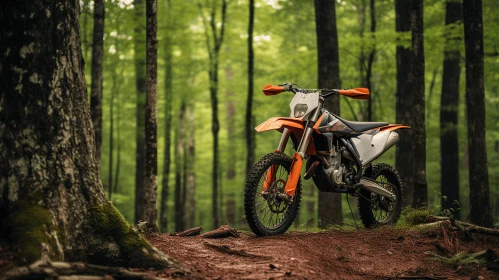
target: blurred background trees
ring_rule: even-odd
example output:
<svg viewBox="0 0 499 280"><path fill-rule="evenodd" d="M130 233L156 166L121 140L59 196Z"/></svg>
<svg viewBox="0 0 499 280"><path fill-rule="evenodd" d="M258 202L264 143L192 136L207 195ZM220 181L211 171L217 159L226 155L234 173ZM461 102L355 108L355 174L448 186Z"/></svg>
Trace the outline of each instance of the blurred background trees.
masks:
<svg viewBox="0 0 499 280"><path fill-rule="evenodd" d="M301 0L202 0L198 1L160 0L158 4L157 142L159 227L163 231L173 231L200 224L208 228L228 222L244 230L243 194L249 149L254 148L254 161L276 148L280 133L248 134L248 123L254 126L273 116L288 116L290 94L267 97L260 93L261 86L271 83L293 82L310 89L320 86L353 87L371 87L371 103L340 98L337 109L345 119L364 121L368 120L420 125L419 129L401 133L401 142L379 160L397 166L404 180L408 206L412 204L459 209L460 218L470 218L470 174L477 174L483 184L473 188L490 190L491 215L499 221L499 63L497 11L494 0L483 0L483 92L473 92L469 97L483 100L483 107L466 108L466 86L464 30L458 5L463 1L420 0L422 18L418 24L420 54L424 53L423 70L419 67L417 80L412 78L414 49L411 21L411 5L402 0L336 0L326 5L321 1ZM100 164L102 181L113 202L131 223L144 219L144 210L138 201L143 201L145 161L146 43L145 0L105 0L102 66L102 140ZM80 26L87 81L92 81L93 26L96 1L83 0ZM317 227L320 201L311 181L304 181L303 202L296 227ZM477 152L469 148L468 129L470 111L483 114L483 140ZM340 218L345 224L354 224L345 196L338 196L337 210L328 212L330 222ZM325 30L322 37L316 38L323 26L320 19L322 13L331 13L331 6L335 6L335 18L327 16L337 30L337 47L332 45L333 32ZM338 52L338 65L328 72L321 72L321 65L334 62L334 55L321 56L322 45ZM413 131L425 142L426 157L415 169L414 158L422 159L422 148L414 150ZM486 161L471 160L473 156L480 156L486 151ZM421 171L426 164L425 181L418 177ZM328 6L316 13L316 7ZM413 192L414 186L423 193ZM478 14L474 13L472 19L477 20ZM423 200L414 201L414 195ZM428 191L423 188L427 180Z"/></svg>

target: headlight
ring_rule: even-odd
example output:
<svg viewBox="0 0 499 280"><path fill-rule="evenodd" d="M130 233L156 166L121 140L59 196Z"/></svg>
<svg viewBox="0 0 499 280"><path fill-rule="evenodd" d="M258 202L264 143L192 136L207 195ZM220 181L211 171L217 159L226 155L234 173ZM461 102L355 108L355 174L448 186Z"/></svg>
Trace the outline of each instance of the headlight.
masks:
<svg viewBox="0 0 499 280"><path fill-rule="evenodd" d="M305 104L297 104L294 108L294 117L296 118L300 118L304 116L308 109L308 106Z"/></svg>

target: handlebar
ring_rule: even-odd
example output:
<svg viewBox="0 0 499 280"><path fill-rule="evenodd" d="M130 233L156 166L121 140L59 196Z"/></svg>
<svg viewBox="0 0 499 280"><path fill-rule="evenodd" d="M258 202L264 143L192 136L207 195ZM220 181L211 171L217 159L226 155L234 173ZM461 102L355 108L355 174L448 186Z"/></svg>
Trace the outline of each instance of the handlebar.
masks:
<svg viewBox="0 0 499 280"><path fill-rule="evenodd" d="M326 98L339 93L339 89L304 89L299 86L299 85L288 83L283 83L285 84L281 84L278 86L282 87L283 91L287 91L291 92L295 94L298 92L304 93L319 92L320 92L322 97ZM326 95L321 93L326 92Z"/></svg>

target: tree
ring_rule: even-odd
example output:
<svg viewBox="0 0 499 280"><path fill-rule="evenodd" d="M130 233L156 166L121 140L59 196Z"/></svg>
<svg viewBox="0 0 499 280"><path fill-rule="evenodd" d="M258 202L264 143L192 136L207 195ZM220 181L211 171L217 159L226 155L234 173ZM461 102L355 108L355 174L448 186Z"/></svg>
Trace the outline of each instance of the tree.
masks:
<svg viewBox="0 0 499 280"><path fill-rule="evenodd" d="M376 51L376 45L375 41L376 39L375 35L376 29L376 21L375 4L375 0L370 0L370 17L371 25L370 29L373 42L368 58L368 63L366 73L366 79L365 83L371 94L369 96L367 107L367 120L372 122L373 116L372 106L373 100L373 94L374 90L372 87L372 75L374 62Z"/></svg>
<svg viewBox="0 0 499 280"><path fill-rule="evenodd" d="M2 57L0 75L0 135L0 190L0 234L20 250L19 261L32 262L44 256L49 257L53 260L82 261L132 267L155 267L176 266L180 265L159 252L129 226L114 206L107 201L100 179L84 73L84 64L78 25L80 12L79 1L1 1L0 7L0 50Z"/></svg>
<svg viewBox="0 0 499 280"><path fill-rule="evenodd" d="M172 45L173 41L172 38L173 28L171 12L172 6L170 0L167 0L167 25L165 39L165 85L165 137L163 174L162 185L160 215L160 226L162 231L165 232L168 230L168 209L169 179L171 160L171 133L172 125L173 77Z"/></svg>
<svg viewBox="0 0 499 280"><path fill-rule="evenodd" d="M248 66L247 70L248 80L248 92L246 105L245 124L246 148L247 155L246 164L246 175L247 177L250 171L253 166L255 158L255 135L253 125L253 107L254 75L254 63L253 40L254 18L255 9L254 0L249 0L249 13L248 36Z"/></svg>
<svg viewBox="0 0 499 280"><path fill-rule="evenodd" d="M426 206L428 201L427 192L428 187L426 177L426 139L425 116L425 81L424 40L423 35L424 31L423 20L423 0L412 0L411 7L412 50L412 65L410 77L412 86L413 98L413 113L412 118L415 119L412 126L414 143L414 171L415 175L414 180L414 190L413 207L419 207Z"/></svg>
<svg viewBox="0 0 499 280"><path fill-rule="evenodd" d="M185 215L187 228L193 228L195 225L196 210L195 189L195 185L196 181L195 172L195 121L194 106L192 105L187 108L187 123L191 125L189 125L189 133L187 137L186 150L186 163L187 168L186 172L185 195L184 211L186 211ZM185 203L189 206L186 210Z"/></svg>
<svg viewBox="0 0 499 280"><path fill-rule="evenodd" d="M412 54L406 43L405 34L411 30L411 0L395 0L396 16L396 30L398 33L398 37L396 50L397 70L396 78L397 82L396 93L396 122L411 126L413 125L413 95L407 93L411 88L410 80ZM414 189L414 173L413 164L414 160L413 137L412 139L413 132L411 128L404 130L399 130L400 140L396 146L396 158L395 162L396 168L404 182L405 205L412 205Z"/></svg>
<svg viewBox="0 0 499 280"><path fill-rule="evenodd" d="M488 168L487 164L485 120L484 68L484 63L483 59L484 55L482 11L482 0L463 0L463 14L466 67L466 97L468 129L469 180L470 192L470 212L471 222L480 226L491 227L493 226L489 195Z"/></svg>
<svg viewBox="0 0 499 280"><path fill-rule="evenodd" d="M448 0L446 3L446 42L444 54L442 85L440 117L441 177L441 194L446 197L441 200L442 209L448 209L452 208L456 209L453 213L455 218L460 219L460 212L454 201L459 201L459 164L458 123L459 87L460 77L460 54L459 47L462 43L462 29L459 28L462 21L462 3Z"/></svg>
<svg viewBox="0 0 499 280"><path fill-rule="evenodd" d="M157 115L156 109L157 103L157 41L156 37L157 33L157 0L146 0L146 28L147 32L146 43L147 47L146 58L146 97L145 128L145 165L144 188L144 219L147 223L148 228L157 232L157 209L156 205L157 201Z"/></svg>
<svg viewBox="0 0 499 280"><path fill-rule="evenodd" d="M315 0L315 12L317 41L318 63L318 84L319 88L340 88L339 67L338 42L336 23L335 1L327 1ZM322 229L327 226L326 221L338 222L342 220L341 196L339 194L318 192L318 205L319 225ZM325 105L326 109L336 114L340 114L339 98L337 95L325 100Z"/></svg>
<svg viewBox="0 0 499 280"><path fill-rule="evenodd" d="M103 80L103 72L102 68L103 58L103 51L104 45L103 41L104 35L104 31L105 9L104 0L96 0L94 3L94 24L92 50L92 70L91 76L92 80L91 85L91 112L93 125L95 133L96 154L96 158L99 164L100 163L102 138L102 102Z"/></svg>
<svg viewBox="0 0 499 280"><path fill-rule="evenodd" d="M136 104L136 139L135 182L135 223L144 220L144 191L145 169L145 127L146 81L145 40L144 28L145 8L142 0L134 0L134 22L135 26L134 31L134 53L136 88L137 99Z"/></svg>
<svg viewBox="0 0 499 280"><path fill-rule="evenodd" d="M206 45L209 57L209 68L210 94L212 114L213 155L212 172L212 206L213 228L217 228L220 224L219 205L219 185L218 181L219 171L219 133L220 127L218 117L218 81L219 55L223 41L225 32L227 1L225 0L221 0L221 14L220 31L217 30L216 17L218 5L217 4L218 1L212 1L210 11L209 24L204 14L201 2L198 2L199 10L203 21L205 32Z"/></svg>
<svg viewBox="0 0 499 280"><path fill-rule="evenodd" d="M186 99L182 98L180 106L179 114L178 127L175 137L175 144L176 148L174 157L175 159L175 185L174 196L175 218L175 232L182 232L185 228L185 220L184 211L185 207L184 202L184 195L185 189L182 187L185 185L182 174L182 159L185 160L184 146L185 136L185 113L186 107L185 100Z"/></svg>

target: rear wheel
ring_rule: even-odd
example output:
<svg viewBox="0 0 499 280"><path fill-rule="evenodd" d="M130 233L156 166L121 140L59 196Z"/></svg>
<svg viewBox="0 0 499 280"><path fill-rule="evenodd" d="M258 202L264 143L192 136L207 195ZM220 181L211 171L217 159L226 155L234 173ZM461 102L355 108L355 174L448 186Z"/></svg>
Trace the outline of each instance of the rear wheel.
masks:
<svg viewBox="0 0 499 280"><path fill-rule="evenodd" d="M299 179L295 194L291 202L286 200L284 190L291 167L292 159L283 153L275 152L266 155L255 164L248 177L246 184L244 204L246 219L252 231L259 236L283 234L291 226L298 212L301 198L301 183ZM268 174L273 169L275 176L274 180L267 180ZM264 185L266 181L268 182L266 188Z"/></svg>
<svg viewBox="0 0 499 280"><path fill-rule="evenodd" d="M370 228L386 225L391 225L396 224L400 216L403 202L403 186L402 181L398 173L394 168L387 164L374 164L369 173L364 176L369 177L391 192L395 194L395 199L389 199L380 195L370 192L364 189L360 191L358 208L360 217L365 227Z"/></svg>

